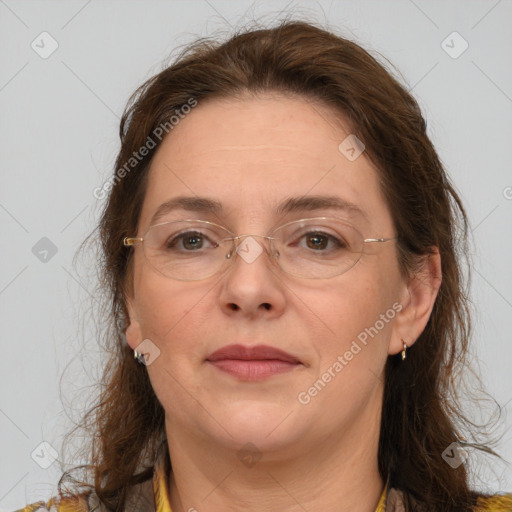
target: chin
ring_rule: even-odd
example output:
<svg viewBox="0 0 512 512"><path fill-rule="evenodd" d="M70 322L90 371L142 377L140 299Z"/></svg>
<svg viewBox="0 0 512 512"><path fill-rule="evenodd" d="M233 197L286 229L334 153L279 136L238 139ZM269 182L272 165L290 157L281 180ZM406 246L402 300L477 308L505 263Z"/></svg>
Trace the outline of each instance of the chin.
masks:
<svg viewBox="0 0 512 512"><path fill-rule="evenodd" d="M243 404L237 403L234 408L226 411L218 416L226 419L221 423L232 436L227 436L225 440L237 449L247 443L251 443L261 450L272 450L281 449L285 445L293 443L294 439L301 437L296 420L296 415L292 413L293 407L286 408L279 404L260 404L253 402Z"/></svg>

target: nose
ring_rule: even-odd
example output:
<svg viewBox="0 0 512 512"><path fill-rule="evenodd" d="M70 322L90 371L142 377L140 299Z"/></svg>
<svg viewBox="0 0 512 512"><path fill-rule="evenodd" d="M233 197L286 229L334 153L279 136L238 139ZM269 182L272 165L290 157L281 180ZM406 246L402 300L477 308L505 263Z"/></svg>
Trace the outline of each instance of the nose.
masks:
<svg viewBox="0 0 512 512"><path fill-rule="evenodd" d="M252 317L262 314L279 316L283 311L285 304L284 286L276 271L278 266L263 255L271 256L270 245L271 237L255 235L239 235L234 241L234 247L225 257L232 260L231 266L228 270L222 283L222 290L219 296L221 308L228 314L238 311L242 314ZM268 243L261 243L262 239L266 239Z"/></svg>

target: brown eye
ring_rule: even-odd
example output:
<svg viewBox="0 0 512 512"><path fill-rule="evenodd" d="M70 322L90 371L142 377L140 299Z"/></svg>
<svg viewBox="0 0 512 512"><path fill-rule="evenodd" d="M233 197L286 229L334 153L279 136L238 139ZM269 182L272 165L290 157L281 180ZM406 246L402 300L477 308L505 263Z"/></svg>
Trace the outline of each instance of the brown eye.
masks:
<svg viewBox="0 0 512 512"><path fill-rule="evenodd" d="M341 239L327 233L318 231L319 232L310 232L305 234L300 237L300 239L306 239L306 244L307 248L311 249L318 252L328 252L330 248L332 250L347 248L347 244Z"/></svg>
<svg viewBox="0 0 512 512"><path fill-rule="evenodd" d="M191 252L203 248L204 240L208 238L198 232L187 232L174 237L166 242L165 246L168 250L174 248L181 243L181 246L178 246L178 250L184 249L185 251L189 251Z"/></svg>
<svg viewBox="0 0 512 512"><path fill-rule="evenodd" d="M195 234L190 236L182 237L184 247L188 249L197 249L202 247L203 243L203 241L201 235L200 235Z"/></svg>
<svg viewBox="0 0 512 512"><path fill-rule="evenodd" d="M328 244L329 241L327 237L323 235L319 234L315 234L308 237L308 241L307 242L309 247L313 249L325 249Z"/></svg>

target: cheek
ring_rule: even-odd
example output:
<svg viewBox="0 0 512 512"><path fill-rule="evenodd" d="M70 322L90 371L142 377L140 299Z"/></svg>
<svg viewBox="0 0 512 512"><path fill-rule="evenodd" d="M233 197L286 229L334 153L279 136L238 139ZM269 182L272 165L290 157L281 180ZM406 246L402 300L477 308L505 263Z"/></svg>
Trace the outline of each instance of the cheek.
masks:
<svg viewBox="0 0 512 512"><path fill-rule="evenodd" d="M205 295L205 288L199 289L193 284L169 280L148 271L143 286L139 286L138 309L140 317L141 333L144 339L150 339L159 349L159 359L147 367L149 377L156 395L167 411L173 410L173 415L179 415L193 407L190 402L190 393L194 396L199 392L196 380L197 371L207 351L207 340L204 334L209 332L206 325L211 315L211 303L208 307L209 294Z"/></svg>
<svg viewBox="0 0 512 512"><path fill-rule="evenodd" d="M327 327L319 335L310 330L312 338L317 338L313 344L317 359L312 368L314 374L303 391L302 400L309 399L316 409L332 411L324 417L324 421L335 426L344 418L352 417L369 404L369 400L377 400L384 381L383 372L388 355L387 349L396 311L393 307L392 293L379 282L375 274L365 274L354 269L353 275L347 275L320 292L313 302Z"/></svg>
<svg viewBox="0 0 512 512"><path fill-rule="evenodd" d="M175 364L188 353L201 354L206 341L199 333L205 332L205 325L211 317L211 298L209 294L209 289L200 283L182 282L164 278L151 270L147 270L140 273L137 289L137 296L139 320L142 336L150 339L159 347L161 351L172 356L165 358L167 364Z"/></svg>
<svg viewBox="0 0 512 512"><path fill-rule="evenodd" d="M380 372L386 358L388 344L397 310L396 292L392 272L385 275L389 276L384 280L382 269L373 268L369 265L361 265L354 269L317 292L311 301L323 322L324 328L320 336L316 335L317 340L316 349L320 362L320 369L329 368L341 356L348 366L361 368L365 367Z"/></svg>

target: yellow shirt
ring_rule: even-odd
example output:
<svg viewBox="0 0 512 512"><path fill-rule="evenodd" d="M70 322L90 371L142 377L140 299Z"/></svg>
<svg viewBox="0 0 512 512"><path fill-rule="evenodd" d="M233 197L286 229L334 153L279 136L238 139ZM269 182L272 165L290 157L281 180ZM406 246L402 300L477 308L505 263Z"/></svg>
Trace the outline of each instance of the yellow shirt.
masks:
<svg viewBox="0 0 512 512"><path fill-rule="evenodd" d="M139 512L172 512L168 492L168 484L170 473L170 466L166 443L164 443L165 450L161 450L154 467L153 480L140 484L144 497L133 506L127 506L125 510L135 510ZM103 512L104 508L92 492L87 494L60 499L56 497L51 498L48 502L40 501L27 506L14 512L42 512L46 510L52 512ZM512 494L498 495L488 498L480 498L478 505L473 511L478 512L512 512ZM384 489L375 512L399 512L403 511L401 504L400 491L390 488L388 484Z"/></svg>

